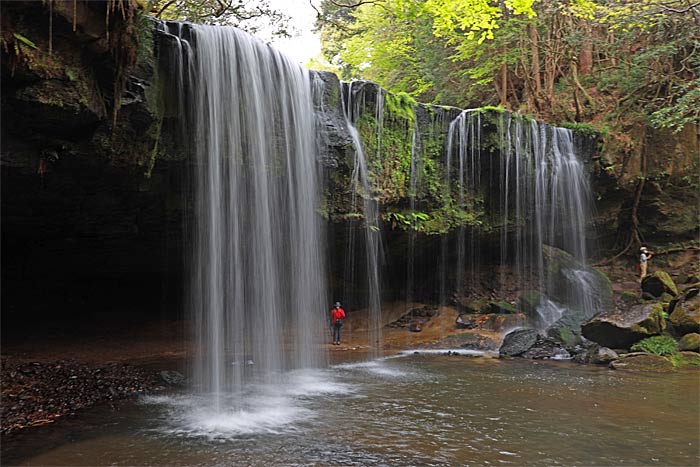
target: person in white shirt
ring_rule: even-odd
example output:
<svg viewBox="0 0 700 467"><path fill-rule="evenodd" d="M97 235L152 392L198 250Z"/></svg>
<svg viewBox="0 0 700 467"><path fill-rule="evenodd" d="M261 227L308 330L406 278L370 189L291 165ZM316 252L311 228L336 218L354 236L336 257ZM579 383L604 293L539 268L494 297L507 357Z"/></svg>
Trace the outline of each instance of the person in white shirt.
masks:
<svg viewBox="0 0 700 467"><path fill-rule="evenodd" d="M652 252L648 251L646 247L642 246L640 249L640 265L641 275L640 280L644 278L647 274L648 260L653 256Z"/></svg>

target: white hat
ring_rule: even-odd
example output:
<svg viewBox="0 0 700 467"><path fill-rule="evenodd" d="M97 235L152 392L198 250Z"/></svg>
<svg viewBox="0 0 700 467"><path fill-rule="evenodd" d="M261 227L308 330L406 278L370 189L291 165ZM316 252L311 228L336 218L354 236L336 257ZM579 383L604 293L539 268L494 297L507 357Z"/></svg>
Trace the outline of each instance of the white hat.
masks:
<svg viewBox="0 0 700 467"><path fill-rule="evenodd" d="M648 249L644 246L643 245L640 249L640 251L645 251Z"/></svg>

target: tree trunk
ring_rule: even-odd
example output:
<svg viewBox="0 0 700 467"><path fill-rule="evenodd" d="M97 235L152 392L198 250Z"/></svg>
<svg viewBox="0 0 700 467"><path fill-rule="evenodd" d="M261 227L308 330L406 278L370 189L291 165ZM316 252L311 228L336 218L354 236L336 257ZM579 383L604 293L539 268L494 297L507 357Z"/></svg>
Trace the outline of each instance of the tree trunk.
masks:
<svg viewBox="0 0 700 467"><path fill-rule="evenodd" d="M593 63L593 42L591 39L593 32L590 24L584 22L584 37L581 50L579 55L578 66L578 70L581 75L586 75L592 73Z"/></svg>
<svg viewBox="0 0 700 467"><path fill-rule="evenodd" d="M532 79L534 83L534 90L537 101L540 98L542 91L540 68L539 49L539 43L537 30L534 23L529 23L529 29L531 45L531 67Z"/></svg>

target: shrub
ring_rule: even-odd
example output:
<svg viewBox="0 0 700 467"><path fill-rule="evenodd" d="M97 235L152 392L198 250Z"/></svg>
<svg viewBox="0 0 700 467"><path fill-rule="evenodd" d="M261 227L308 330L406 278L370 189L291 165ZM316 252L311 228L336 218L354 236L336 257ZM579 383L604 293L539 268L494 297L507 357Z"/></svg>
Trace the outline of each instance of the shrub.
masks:
<svg viewBox="0 0 700 467"><path fill-rule="evenodd" d="M645 339L635 344L631 348L632 351L641 351L650 353L661 356L674 354L674 353L678 352L678 343L672 337L664 335L654 336Z"/></svg>

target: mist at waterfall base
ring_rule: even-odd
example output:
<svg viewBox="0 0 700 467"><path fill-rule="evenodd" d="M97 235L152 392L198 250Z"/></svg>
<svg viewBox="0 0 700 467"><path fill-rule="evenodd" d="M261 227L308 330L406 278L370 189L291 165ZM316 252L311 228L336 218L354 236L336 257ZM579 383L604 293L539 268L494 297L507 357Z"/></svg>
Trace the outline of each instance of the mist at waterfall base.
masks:
<svg viewBox="0 0 700 467"><path fill-rule="evenodd" d="M327 308L332 299L328 293L323 221L316 211L321 204L322 178L318 162L319 142L315 109L319 104L323 82L269 46L236 29L172 22L158 23L161 65L166 69L165 112L180 127L181 143L194 160L192 180L194 214L187 224L192 254L189 259L189 307L195 342L191 371L191 394L159 401L181 411L180 430L196 436L236 435L274 431L314 416L299 403L299 394L314 395L343 390L313 373L328 363L322 345L327 339ZM502 265L513 264L520 279L546 290L542 246L555 243L585 262L585 225L588 193L584 170L573 149L571 131L507 116L499 122L500 156L496 162L481 153L479 112L465 111L446 123L445 190L457 190L459 207L467 211L476 196L488 192L496 205L491 210L504 226L500 253ZM347 284L362 276L368 295L370 357L382 355L382 225L379 204L374 200L367 160L373 154L366 154L355 122L365 106L364 85L344 84L343 103L347 127L353 141L352 209L363 214L357 226L350 222L346 254ZM474 274L478 267L479 231L460 227L455 242L443 240L439 264L441 303L446 304L447 269L458 271L457 286L464 284L463 265ZM419 174L423 156L419 128L414 130L410 187L414 194L421 182ZM373 100L379 151L385 117L384 93L380 90ZM552 301L544 301L541 326L552 325ZM364 268L355 268L356 242L362 246ZM592 303L590 288L581 287L583 307ZM357 241L355 231L364 232Z"/></svg>

